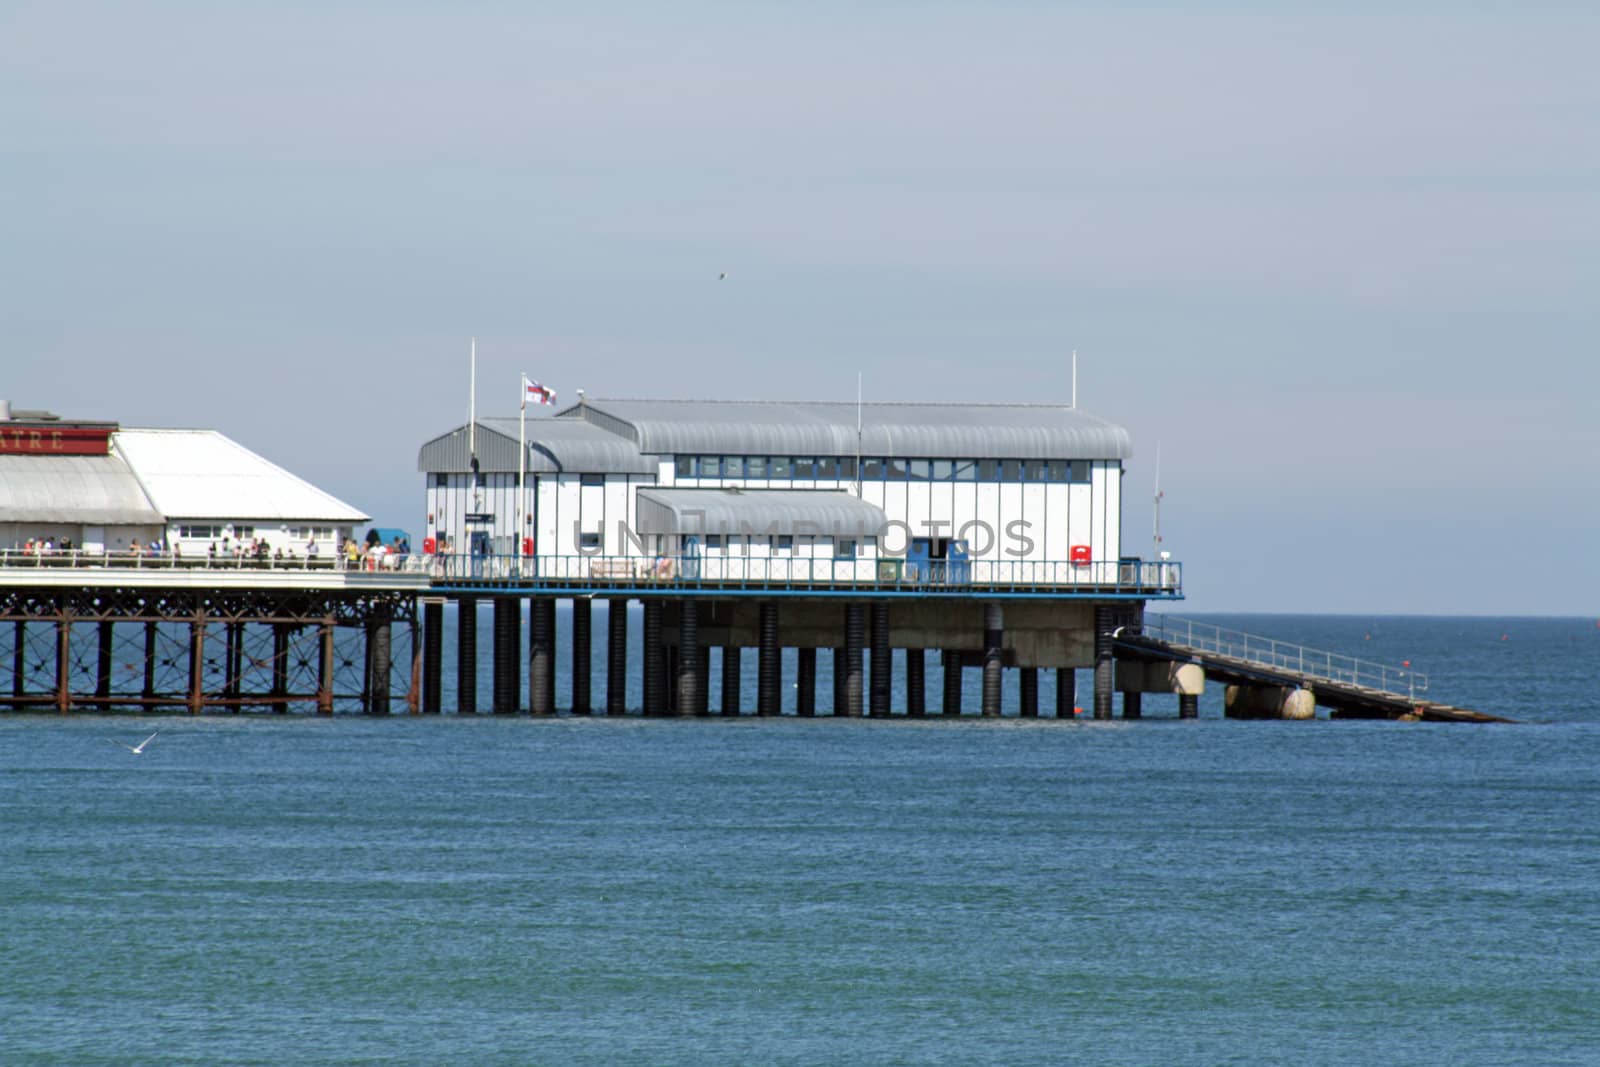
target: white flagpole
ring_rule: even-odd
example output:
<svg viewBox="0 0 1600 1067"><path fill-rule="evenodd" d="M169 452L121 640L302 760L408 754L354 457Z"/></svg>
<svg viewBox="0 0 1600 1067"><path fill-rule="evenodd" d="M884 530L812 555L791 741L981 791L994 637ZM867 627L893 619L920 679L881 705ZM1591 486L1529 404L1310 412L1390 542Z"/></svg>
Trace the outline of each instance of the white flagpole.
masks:
<svg viewBox="0 0 1600 1067"><path fill-rule="evenodd" d="M513 550L518 559L519 566L521 561L524 519L526 466L525 423L526 403L528 391L528 382L525 373L521 376L521 400L519 412L519 458L518 489L516 507L516 528L513 540Z"/></svg>
<svg viewBox="0 0 1600 1067"><path fill-rule="evenodd" d="M469 456L475 458L475 419L476 365L475 336L471 340L471 350L469 380Z"/></svg>

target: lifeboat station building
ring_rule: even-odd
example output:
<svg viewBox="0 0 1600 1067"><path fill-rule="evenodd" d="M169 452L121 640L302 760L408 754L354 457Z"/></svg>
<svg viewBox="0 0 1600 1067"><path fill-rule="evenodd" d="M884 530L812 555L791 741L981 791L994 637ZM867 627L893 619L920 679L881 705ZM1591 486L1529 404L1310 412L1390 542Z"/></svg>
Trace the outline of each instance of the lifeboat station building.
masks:
<svg viewBox="0 0 1600 1067"><path fill-rule="evenodd" d="M529 598L528 706L537 713L554 710L554 601L572 598L572 708L589 708L590 606L595 597L610 600L608 712L618 713L626 693L626 603L638 598L644 606L644 707L705 714L712 645L721 648L721 712L738 712L741 652L754 647L758 660L758 713L815 713L816 651L833 649L836 714L889 714L891 664L903 648L907 714L922 713L926 651L941 650L946 713L959 708L962 667L983 668L983 712L999 714L1002 668L1020 668L1021 714L1037 713L1039 668L1057 669L1057 711L1072 711L1072 669L1094 667L1096 714L1110 714L1112 635L1120 625L1137 626L1145 600L1181 597L1179 563L1126 557L1121 535L1123 463L1132 453L1125 429L1070 406L1047 404L752 402L586 398L548 418L481 418L425 442L418 457L425 484L425 552L433 553L434 590L459 601L458 663L475 656L476 598L494 600L495 708L518 707L521 598ZM782 649L798 649L795 686L781 681ZM470 705L476 680L462 671L457 688ZM871 654L870 687L862 684L863 651Z"/></svg>
<svg viewBox="0 0 1600 1067"><path fill-rule="evenodd" d="M690 572L708 580L828 583L834 581L998 582L1065 587L1160 583L1160 573L1123 575L1120 529L1122 462L1131 454L1126 430L1069 407L1041 405L867 404L594 399L526 425L526 447L520 459L518 419L484 419L425 443L418 463L425 476L428 537L482 575L487 560L497 560L502 572L560 578Z"/></svg>

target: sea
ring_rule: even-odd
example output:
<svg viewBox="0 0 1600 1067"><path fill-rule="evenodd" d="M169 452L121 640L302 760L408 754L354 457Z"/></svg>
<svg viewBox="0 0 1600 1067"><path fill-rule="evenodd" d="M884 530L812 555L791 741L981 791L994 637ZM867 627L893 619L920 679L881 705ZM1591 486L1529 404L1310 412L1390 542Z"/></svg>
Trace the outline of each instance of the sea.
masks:
<svg viewBox="0 0 1600 1067"><path fill-rule="evenodd" d="M0 715L0 1064L1451 1064L1600 1064L1600 624L1588 618L1210 616L1206 621L1381 662L1414 661L1436 699L1520 720L1510 725L1227 721L1209 692L1198 721L1178 721L1175 698L1146 697L1143 721L551 718L448 714L432 717ZM160 730L140 756L124 748Z"/></svg>

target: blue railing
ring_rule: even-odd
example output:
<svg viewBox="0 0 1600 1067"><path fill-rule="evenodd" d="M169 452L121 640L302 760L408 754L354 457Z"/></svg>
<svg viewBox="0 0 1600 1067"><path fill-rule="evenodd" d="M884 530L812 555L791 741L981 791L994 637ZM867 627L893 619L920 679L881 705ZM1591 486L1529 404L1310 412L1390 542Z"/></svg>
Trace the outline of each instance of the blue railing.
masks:
<svg viewBox="0 0 1600 1067"><path fill-rule="evenodd" d="M428 569L437 584L490 584L614 588L894 589L908 591L1025 590L1065 593L1124 593L1173 598L1181 595L1181 564L1173 561L1141 561L933 560L669 556L540 555L527 556L448 554L429 557Z"/></svg>

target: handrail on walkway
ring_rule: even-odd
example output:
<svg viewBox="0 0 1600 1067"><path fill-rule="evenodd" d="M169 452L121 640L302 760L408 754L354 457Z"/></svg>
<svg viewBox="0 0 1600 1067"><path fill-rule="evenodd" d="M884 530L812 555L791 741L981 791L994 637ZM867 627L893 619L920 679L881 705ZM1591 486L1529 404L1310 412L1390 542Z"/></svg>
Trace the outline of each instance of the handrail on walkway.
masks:
<svg viewBox="0 0 1600 1067"><path fill-rule="evenodd" d="M814 558L799 556L722 556L486 555L454 554L432 557L431 572L437 582L546 584L570 586L642 586L669 588L728 588L745 586L766 588L851 587L906 590L935 589L962 590L973 589L1070 591L1080 587L1087 591L1118 591L1164 597L1181 596L1181 564L1174 561L1108 560L928 560L889 558Z"/></svg>
<svg viewBox="0 0 1600 1067"><path fill-rule="evenodd" d="M358 557L352 562L342 552L323 555L208 554L183 555L167 551L95 551L80 549L44 551L0 548L0 571L75 569L126 569L186 572L203 571L265 571L314 573L371 571L376 572L429 573L432 558L417 554L389 554Z"/></svg>
<svg viewBox="0 0 1600 1067"><path fill-rule="evenodd" d="M1404 665L1398 667L1225 628L1212 624L1165 614L1146 614L1143 626L1143 635L1200 652L1226 657L1316 680L1398 694L1404 693L1412 696L1429 688L1428 675Z"/></svg>

